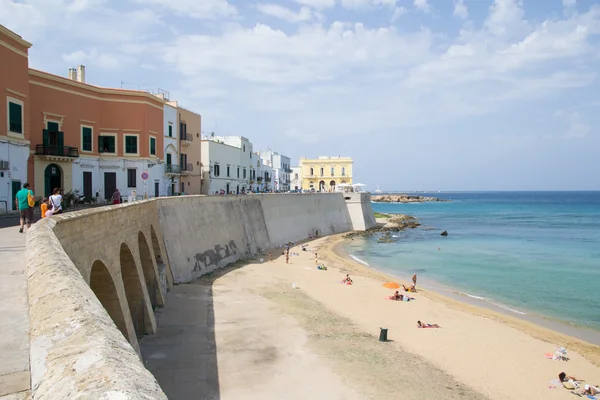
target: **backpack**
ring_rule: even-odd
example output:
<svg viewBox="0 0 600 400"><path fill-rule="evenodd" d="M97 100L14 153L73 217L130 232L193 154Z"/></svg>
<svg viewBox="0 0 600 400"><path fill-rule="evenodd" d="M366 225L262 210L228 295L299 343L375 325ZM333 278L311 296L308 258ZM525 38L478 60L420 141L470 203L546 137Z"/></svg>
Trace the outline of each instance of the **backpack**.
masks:
<svg viewBox="0 0 600 400"><path fill-rule="evenodd" d="M35 205L35 200L33 196L31 191L28 191L27 198L27 200L29 207L34 207Z"/></svg>

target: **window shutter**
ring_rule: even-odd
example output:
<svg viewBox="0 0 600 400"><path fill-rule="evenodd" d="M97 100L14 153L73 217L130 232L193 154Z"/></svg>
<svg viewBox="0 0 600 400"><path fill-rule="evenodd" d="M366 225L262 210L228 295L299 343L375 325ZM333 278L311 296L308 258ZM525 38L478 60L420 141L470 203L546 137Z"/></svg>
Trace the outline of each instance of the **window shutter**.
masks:
<svg viewBox="0 0 600 400"><path fill-rule="evenodd" d="M60 131L58 132L57 133L57 154L60 155L64 155L64 133Z"/></svg>
<svg viewBox="0 0 600 400"><path fill-rule="evenodd" d="M113 137L109 137L109 144L108 146L109 152L114 153L115 153L115 138Z"/></svg>
<svg viewBox="0 0 600 400"><path fill-rule="evenodd" d="M43 147L46 148L48 147L49 143L49 134L47 129L44 129L43 132Z"/></svg>

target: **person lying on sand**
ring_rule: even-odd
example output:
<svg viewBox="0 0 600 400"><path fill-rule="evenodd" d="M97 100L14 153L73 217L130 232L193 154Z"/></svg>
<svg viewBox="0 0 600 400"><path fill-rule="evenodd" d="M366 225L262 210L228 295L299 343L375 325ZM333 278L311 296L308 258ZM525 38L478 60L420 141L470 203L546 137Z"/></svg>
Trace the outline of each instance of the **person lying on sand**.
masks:
<svg viewBox="0 0 600 400"><path fill-rule="evenodd" d="M353 283L352 279L350 278L348 274L347 274L345 278L344 279L343 281L342 279L342 283L351 284Z"/></svg>
<svg viewBox="0 0 600 400"><path fill-rule="evenodd" d="M565 372L561 372L558 376L561 383L571 381L575 381L575 382L579 381L583 381L572 376L568 376Z"/></svg>
<svg viewBox="0 0 600 400"><path fill-rule="evenodd" d="M586 384L584 387L584 391L583 389L582 394L587 395L594 396L600 394L600 388L599 390L600 385L596 384L597 385L590 385Z"/></svg>
<svg viewBox="0 0 600 400"><path fill-rule="evenodd" d="M437 324L433 324L423 323L420 321L417 322L417 327L420 328L439 328L441 327Z"/></svg>
<svg viewBox="0 0 600 400"><path fill-rule="evenodd" d="M404 289L404 291L409 292L411 292L416 293L417 291L414 284L409 287L404 286L406 285L402 285Z"/></svg>
<svg viewBox="0 0 600 400"><path fill-rule="evenodd" d="M392 300L402 301L404 296L397 291L393 294L395 295L390 296L389 299Z"/></svg>

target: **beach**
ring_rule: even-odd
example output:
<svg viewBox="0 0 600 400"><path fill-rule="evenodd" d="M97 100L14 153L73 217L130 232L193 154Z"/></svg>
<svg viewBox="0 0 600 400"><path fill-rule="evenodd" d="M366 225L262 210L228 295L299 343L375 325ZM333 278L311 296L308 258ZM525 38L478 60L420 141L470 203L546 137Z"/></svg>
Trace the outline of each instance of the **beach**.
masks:
<svg viewBox="0 0 600 400"><path fill-rule="evenodd" d="M514 318L459 302L428 291L420 291L410 295L416 299L407 303L387 300L394 290L382 288L382 283L393 278L352 260L341 249L342 239L339 235L306 242L309 251L304 251L297 245L291 249L290 263L286 264L282 249L272 250L275 259L245 263L215 273L189 285L179 285L173 291L203 285L211 291L214 314L214 336L220 398L275 398L382 399L393 398L414 399L445 398L478 399L572 399L570 392L553 382L562 371L594 384L600 382L600 348ZM546 359L545 353L553 353L558 345L567 347L569 362ZM416 320L441 325L440 329L417 329ZM388 342L378 342L380 328L388 329ZM316 269L314 252L318 252L318 261L328 266L326 271ZM353 278L353 286L338 283L347 273ZM166 390L170 398L177 398Z"/></svg>

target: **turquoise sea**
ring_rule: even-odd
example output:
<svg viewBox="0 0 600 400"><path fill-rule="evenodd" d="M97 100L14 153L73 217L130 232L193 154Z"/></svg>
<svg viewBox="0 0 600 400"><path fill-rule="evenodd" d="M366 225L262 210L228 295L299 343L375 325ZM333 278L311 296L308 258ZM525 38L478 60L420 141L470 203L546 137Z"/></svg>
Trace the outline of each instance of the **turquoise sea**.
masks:
<svg viewBox="0 0 600 400"><path fill-rule="evenodd" d="M418 273L419 284L448 291L468 299L492 305L516 316L534 316L591 329L600 339L600 192L494 192L462 193L431 193L423 194L451 200L447 202L404 204L373 203L373 210L385 213L399 213L413 215L421 221L423 227L396 233L395 243L377 243L378 236L350 241L345 248L351 255L375 268L408 280L413 273ZM444 229L450 234L446 237L439 236Z"/></svg>

